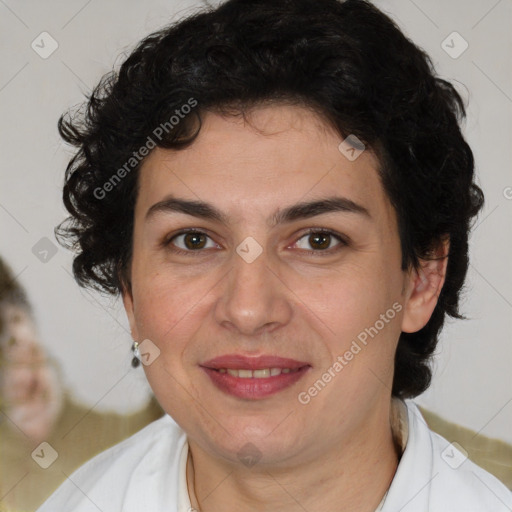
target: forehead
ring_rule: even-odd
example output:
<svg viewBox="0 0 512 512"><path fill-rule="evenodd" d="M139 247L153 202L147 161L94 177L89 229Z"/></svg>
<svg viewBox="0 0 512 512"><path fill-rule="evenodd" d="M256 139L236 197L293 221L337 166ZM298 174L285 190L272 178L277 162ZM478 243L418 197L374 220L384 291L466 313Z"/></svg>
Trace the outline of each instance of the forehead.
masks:
<svg viewBox="0 0 512 512"><path fill-rule="evenodd" d="M203 116L201 129L195 141L185 149L177 150L156 149L147 157L140 170L137 209L142 213L168 194L215 203L233 219L251 215L269 217L281 206L311 199L339 194L378 213L388 209L389 205L378 175L379 161L370 150L363 151L353 162L338 148L343 139L318 115L303 107L281 105L256 108L245 117L223 116L210 112Z"/></svg>
<svg viewBox="0 0 512 512"><path fill-rule="evenodd" d="M0 312L4 319L9 322L14 322L31 321L32 319L31 315L27 308L21 305L7 302L2 302L0 305Z"/></svg>
<svg viewBox="0 0 512 512"><path fill-rule="evenodd" d="M11 335L19 338L18 341L32 340L36 333L36 329L34 321L31 314L26 308L21 305L4 302L0 304L0 342L3 346Z"/></svg>

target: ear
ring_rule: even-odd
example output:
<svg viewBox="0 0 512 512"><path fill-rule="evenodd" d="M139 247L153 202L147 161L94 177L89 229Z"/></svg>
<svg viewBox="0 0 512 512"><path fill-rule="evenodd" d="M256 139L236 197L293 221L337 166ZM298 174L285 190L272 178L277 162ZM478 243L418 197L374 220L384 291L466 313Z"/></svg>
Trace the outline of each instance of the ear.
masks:
<svg viewBox="0 0 512 512"><path fill-rule="evenodd" d="M405 305L402 320L402 331L409 333L417 332L427 324L434 310L445 281L448 260L449 244L449 239L445 238L431 254L430 258L421 260L419 269L413 269L410 274L407 287Z"/></svg>
<svg viewBox="0 0 512 512"><path fill-rule="evenodd" d="M131 333L133 341L139 339L138 331L135 319L134 308L134 303L132 294L131 289L128 289L124 286L122 292L122 299L129 323Z"/></svg>

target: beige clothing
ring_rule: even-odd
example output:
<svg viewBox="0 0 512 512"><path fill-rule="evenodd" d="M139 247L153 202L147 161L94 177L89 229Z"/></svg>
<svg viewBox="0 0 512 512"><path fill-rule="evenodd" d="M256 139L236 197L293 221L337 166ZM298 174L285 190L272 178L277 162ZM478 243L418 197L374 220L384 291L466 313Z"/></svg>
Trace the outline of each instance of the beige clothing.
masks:
<svg viewBox="0 0 512 512"><path fill-rule="evenodd" d="M156 401L151 401L147 408L134 414L126 415L111 413L100 413L77 404L66 398L54 430L46 441L57 452L58 456L54 463L46 469L39 466L31 455L39 444L32 444L2 413L0 427L0 511L25 512L34 512L70 474L92 457L135 433L151 422L162 416L163 412Z"/></svg>

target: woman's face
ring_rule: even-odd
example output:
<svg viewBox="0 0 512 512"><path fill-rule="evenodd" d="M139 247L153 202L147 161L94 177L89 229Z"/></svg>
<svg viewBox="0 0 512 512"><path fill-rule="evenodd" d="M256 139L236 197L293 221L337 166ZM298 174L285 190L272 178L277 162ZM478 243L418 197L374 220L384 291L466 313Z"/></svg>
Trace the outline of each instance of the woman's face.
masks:
<svg viewBox="0 0 512 512"><path fill-rule="evenodd" d="M131 292L123 295L134 339L143 343L144 370L158 401L195 442L210 454L235 463L251 450L265 463L306 460L344 440L390 403L395 349L407 311L402 307L407 299L410 277L401 270L401 253L395 213L379 181L377 158L368 150L342 152L338 147L343 140L311 112L298 106L260 107L249 116L250 125L238 118L206 114L199 136L189 148L177 151L156 149L148 156L141 168L136 206L131 273ZM332 199L323 206L288 211L295 205ZM170 199L196 203L181 210ZM220 219L210 214L213 209L221 215Z"/></svg>

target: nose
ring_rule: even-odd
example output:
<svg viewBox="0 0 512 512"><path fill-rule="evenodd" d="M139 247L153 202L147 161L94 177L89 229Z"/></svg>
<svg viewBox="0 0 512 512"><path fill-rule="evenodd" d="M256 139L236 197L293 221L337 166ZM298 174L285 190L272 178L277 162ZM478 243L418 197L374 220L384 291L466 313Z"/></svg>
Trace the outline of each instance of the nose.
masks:
<svg viewBox="0 0 512 512"><path fill-rule="evenodd" d="M215 310L215 317L217 322L224 327L243 335L252 336L267 332L271 332L288 323L292 317L292 309L290 301L291 292L278 276L276 271L270 267L264 250L255 260L250 262L234 251L232 268L228 273L223 287L221 288Z"/></svg>

